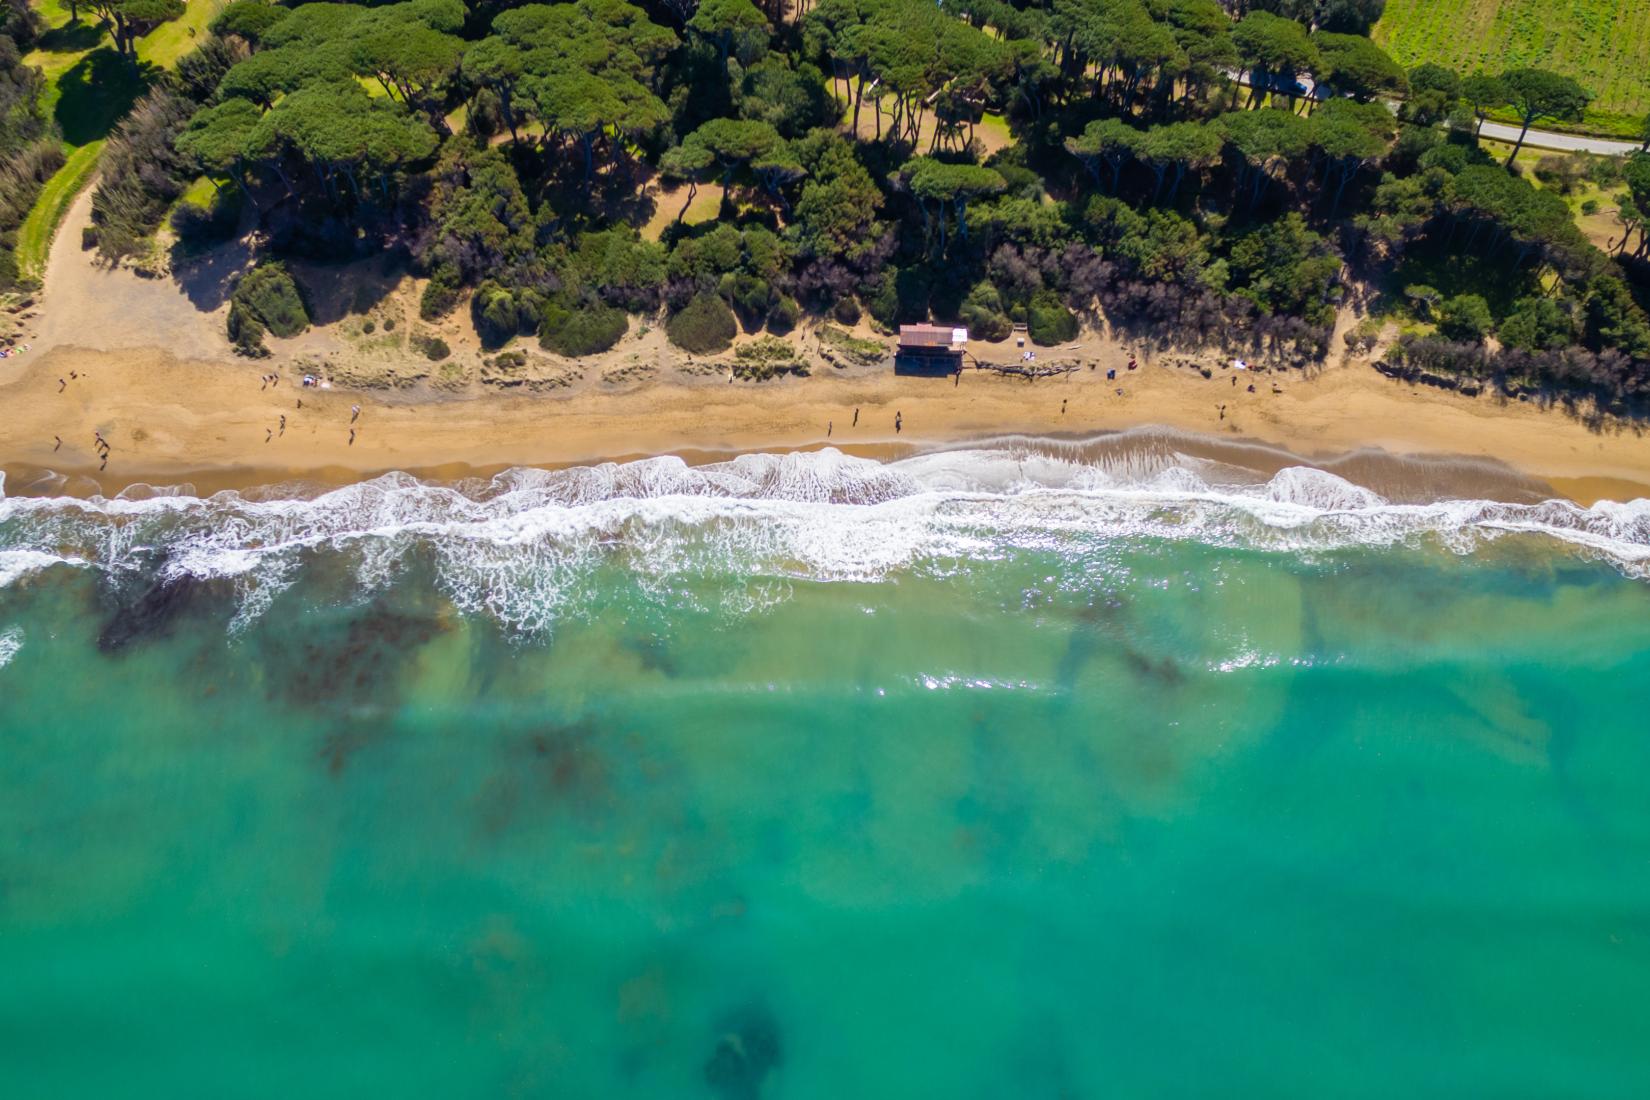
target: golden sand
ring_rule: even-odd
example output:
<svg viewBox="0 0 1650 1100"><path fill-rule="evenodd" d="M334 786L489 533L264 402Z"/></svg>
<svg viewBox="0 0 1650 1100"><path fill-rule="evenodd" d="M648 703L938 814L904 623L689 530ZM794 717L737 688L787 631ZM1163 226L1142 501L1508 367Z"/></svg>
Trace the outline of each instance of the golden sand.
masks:
<svg viewBox="0 0 1650 1100"><path fill-rule="evenodd" d="M857 452L1019 433L1073 435L1151 425L1274 444L1303 455L1325 457L1371 447L1398 454L1481 457L1505 463L1580 501L1650 495L1650 440L1637 425L1592 427L1566 412L1485 397L1472 398L1399 383L1357 364L1328 368L1310 380L1300 373L1202 377L1196 371L1149 364L1108 382L1100 369L1030 382L974 370L954 380L896 376L886 367L747 385L715 377L645 383L619 392L596 390L550 395L305 390L292 376L263 389L259 378L272 368L258 362L179 360L158 349L111 353L61 346L45 354L12 361L0 375L0 448L13 492L41 469L93 480L106 493L134 483L193 482L199 490L300 478L333 483L392 469L442 476L514 465L559 465L666 453L783 450L832 445ZM101 472L94 431L111 445L107 468Z"/></svg>

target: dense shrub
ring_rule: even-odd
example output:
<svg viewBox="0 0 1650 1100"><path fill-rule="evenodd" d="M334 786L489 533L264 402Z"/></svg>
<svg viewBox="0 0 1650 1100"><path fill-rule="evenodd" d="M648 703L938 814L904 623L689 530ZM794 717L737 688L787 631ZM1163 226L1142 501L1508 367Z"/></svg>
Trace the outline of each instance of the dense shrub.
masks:
<svg viewBox="0 0 1650 1100"><path fill-rule="evenodd" d="M490 347L500 346L519 333L533 330L539 323L544 306L542 297L532 289L508 289L490 280L483 283L473 295L471 305L473 321L484 345Z"/></svg>
<svg viewBox="0 0 1650 1100"><path fill-rule="evenodd" d="M176 150L175 142L198 105L186 96L163 86L145 96L119 125L101 152L99 184L93 194L92 217L98 231L97 249L106 260L116 260L143 252L151 236L196 175L194 164Z"/></svg>
<svg viewBox="0 0 1650 1100"><path fill-rule="evenodd" d="M782 334L787 333L794 329L801 319L801 308L795 298L788 295L777 296L769 310L766 321L767 328L772 332Z"/></svg>
<svg viewBox="0 0 1650 1100"><path fill-rule="evenodd" d="M746 331L753 331L761 326L768 312L774 297L771 286L766 280L754 275L742 273L725 276L721 283L721 291Z"/></svg>
<svg viewBox="0 0 1650 1100"><path fill-rule="evenodd" d="M734 314L718 295L700 294L669 319L666 330L670 342L687 351L699 354L713 354L728 349L737 332Z"/></svg>
<svg viewBox="0 0 1650 1100"><path fill-rule="evenodd" d="M462 278L457 266L442 264L432 270L430 279L421 296L420 305L420 315L423 320L435 321L444 317L456 307L461 296Z"/></svg>
<svg viewBox="0 0 1650 1100"><path fill-rule="evenodd" d="M1437 313L1437 326L1440 334L1452 340L1471 342L1482 341L1493 329L1493 321L1488 304L1483 297L1475 294L1463 294L1448 299L1439 306Z"/></svg>
<svg viewBox="0 0 1650 1100"><path fill-rule="evenodd" d="M1011 323L1003 308L1000 294L990 282L980 281L968 295L959 312L959 318L968 327L971 337L983 340L1001 340L1011 332Z"/></svg>
<svg viewBox="0 0 1650 1100"><path fill-rule="evenodd" d="M265 328L245 305L237 301L231 304L227 324L228 337L238 353L252 357L264 357L270 353L264 343Z"/></svg>
<svg viewBox="0 0 1650 1100"><path fill-rule="evenodd" d="M851 326L858 323L862 315L861 308L856 298L851 295L843 295L836 300L832 308L832 314L839 323Z"/></svg>
<svg viewBox="0 0 1650 1100"><path fill-rule="evenodd" d="M1079 327L1077 317L1052 295L1043 295L1033 300L1027 315L1028 332L1033 342L1041 346L1051 346L1072 340L1078 335Z"/></svg>
<svg viewBox="0 0 1650 1100"><path fill-rule="evenodd" d="M276 262L265 262L242 275L236 282L231 301L240 306L276 337L290 337L301 333L309 324L309 317L301 292L283 264Z"/></svg>
<svg viewBox="0 0 1650 1100"><path fill-rule="evenodd" d="M553 301L543 308L538 335L541 346L560 355L575 357L598 354L611 348L623 337L628 328L628 317L622 310L609 306Z"/></svg>

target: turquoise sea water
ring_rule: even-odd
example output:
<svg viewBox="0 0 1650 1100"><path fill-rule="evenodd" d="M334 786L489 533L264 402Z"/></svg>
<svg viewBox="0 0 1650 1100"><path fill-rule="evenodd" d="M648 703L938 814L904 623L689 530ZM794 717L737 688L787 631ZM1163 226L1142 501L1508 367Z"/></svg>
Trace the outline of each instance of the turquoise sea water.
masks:
<svg viewBox="0 0 1650 1100"><path fill-rule="evenodd" d="M756 458L697 472L668 461L443 489L396 477L323 496L102 501L0 497L0 1079L5 1096L1088 1097L1194 1095L1650 1095L1650 584L1650 506L1398 503L1312 470L1253 477L1164 454L1115 462L1021 446L879 463L828 455Z"/></svg>

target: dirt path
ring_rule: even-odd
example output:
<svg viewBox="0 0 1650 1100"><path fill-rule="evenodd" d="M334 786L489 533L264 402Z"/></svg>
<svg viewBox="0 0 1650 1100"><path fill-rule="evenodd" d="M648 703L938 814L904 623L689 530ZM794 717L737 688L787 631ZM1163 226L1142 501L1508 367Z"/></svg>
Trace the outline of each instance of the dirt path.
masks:
<svg viewBox="0 0 1650 1100"><path fill-rule="evenodd" d="M81 249L82 229L91 223L93 187L88 187L70 208L52 244L45 273L40 315L33 341L33 358L62 345L105 351L163 348L181 358L222 358L227 348L224 327L227 305L222 296L230 275L246 263L250 255L242 245L227 245L170 278L145 278L126 268L109 268L99 262L95 251Z"/></svg>

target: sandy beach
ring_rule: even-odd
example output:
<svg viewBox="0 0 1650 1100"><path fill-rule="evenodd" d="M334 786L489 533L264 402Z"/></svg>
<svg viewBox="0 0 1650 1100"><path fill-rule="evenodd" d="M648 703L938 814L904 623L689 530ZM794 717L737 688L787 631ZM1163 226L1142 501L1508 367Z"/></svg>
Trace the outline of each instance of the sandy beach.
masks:
<svg viewBox="0 0 1650 1100"><path fill-rule="evenodd" d="M897 376L886 366L766 382L729 384L721 377L642 382L631 387L556 394L451 395L421 390L379 392L305 389L290 375L271 387L260 380L274 368L261 362L180 360L161 350L101 351L69 346L0 363L0 444L9 492L26 491L50 470L58 492L115 492L130 484L190 482L199 492L295 479L338 483L393 469L446 478L513 465L563 465L658 454L781 450L832 445L850 451L936 444L1013 433L1074 436L1151 425L1272 446L1319 459L1372 448L1396 454L1477 458L1505 464L1583 503L1650 495L1650 443L1642 427L1613 424L1597 430L1561 410L1484 397L1470 398L1389 380L1362 363L1334 366L1309 379L1299 371L1232 378L1229 370L1205 379L1194 370L1149 363L1108 383L1103 368L1033 381L972 369L956 380ZM100 472L94 432L111 445L107 469Z"/></svg>

